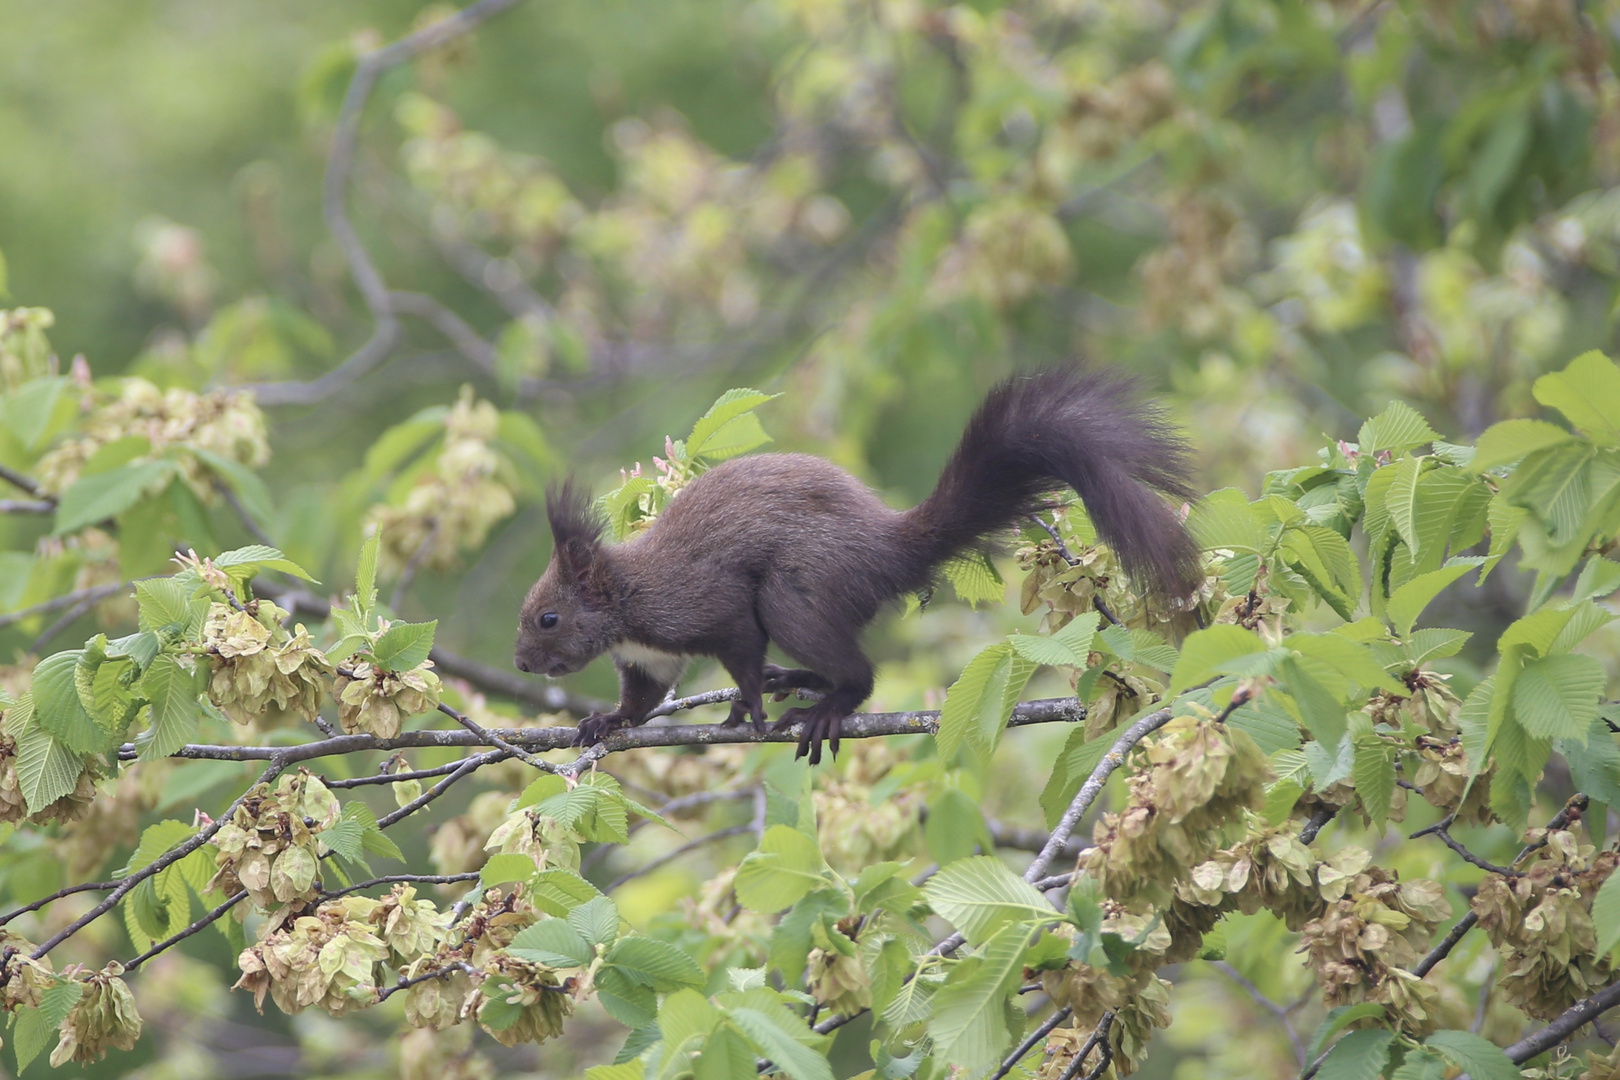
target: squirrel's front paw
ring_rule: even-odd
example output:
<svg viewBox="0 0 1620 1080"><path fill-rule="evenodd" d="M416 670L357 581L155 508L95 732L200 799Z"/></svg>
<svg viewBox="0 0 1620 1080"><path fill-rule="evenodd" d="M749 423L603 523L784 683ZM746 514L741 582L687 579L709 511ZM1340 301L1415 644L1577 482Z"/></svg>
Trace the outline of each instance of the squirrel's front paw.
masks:
<svg viewBox="0 0 1620 1080"><path fill-rule="evenodd" d="M592 713L579 722L572 745L576 747L592 746L600 742L613 732L625 726L625 720L620 713Z"/></svg>

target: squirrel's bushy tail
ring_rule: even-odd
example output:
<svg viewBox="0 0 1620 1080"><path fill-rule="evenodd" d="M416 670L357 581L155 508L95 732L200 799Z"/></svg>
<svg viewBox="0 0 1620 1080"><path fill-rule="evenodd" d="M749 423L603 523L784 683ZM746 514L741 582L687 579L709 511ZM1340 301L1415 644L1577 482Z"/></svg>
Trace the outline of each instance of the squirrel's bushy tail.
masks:
<svg viewBox="0 0 1620 1080"><path fill-rule="evenodd" d="M1101 539L1109 545L1138 584L1163 597L1189 596L1199 577L1199 548L1160 493L1191 500L1189 447L1168 428L1160 409L1143 401L1131 379L1114 374L1057 368L1012 377L997 385L970 420L932 495L904 516L925 572L1042 505L1040 495L1066 484L1079 494Z"/></svg>

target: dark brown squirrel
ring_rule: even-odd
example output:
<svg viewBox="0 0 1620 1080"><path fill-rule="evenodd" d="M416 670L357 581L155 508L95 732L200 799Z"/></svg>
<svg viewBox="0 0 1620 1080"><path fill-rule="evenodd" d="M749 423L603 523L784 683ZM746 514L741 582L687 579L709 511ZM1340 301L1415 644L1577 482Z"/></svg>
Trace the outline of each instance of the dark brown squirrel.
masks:
<svg viewBox="0 0 1620 1080"><path fill-rule="evenodd" d="M859 642L863 629L886 603L927 587L940 564L965 550L988 547L988 535L1043 506L1042 494L1067 484L1080 495L1101 539L1110 545L1130 575L1162 599L1190 596L1197 578L1199 549L1160 494L1191 498L1189 449L1125 377L1056 367L1007 379L995 387L971 418L932 495L910 511L893 510L853 475L821 458L800 454L761 454L728 460L692 480L644 533L622 544L603 543L603 528L586 495L567 482L547 496L555 554L522 606L514 663L521 670L555 677L577 671L606 651L614 654L622 691L617 709L581 720L574 745L593 745L618 728L642 724L673 687L691 656L715 656L735 680L739 691L726 723L735 726L746 717L764 731L763 695L807 688L823 695L809 707L786 710L776 729L803 721L797 755L819 764L824 739L837 754L841 722L870 696L875 673ZM806 668L788 670L765 662L770 641Z"/></svg>

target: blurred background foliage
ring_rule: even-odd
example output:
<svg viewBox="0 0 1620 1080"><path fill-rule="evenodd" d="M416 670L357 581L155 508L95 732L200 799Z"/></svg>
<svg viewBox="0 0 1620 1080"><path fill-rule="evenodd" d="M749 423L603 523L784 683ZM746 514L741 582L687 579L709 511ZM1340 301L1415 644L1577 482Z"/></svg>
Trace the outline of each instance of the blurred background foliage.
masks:
<svg viewBox="0 0 1620 1080"><path fill-rule="evenodd" d="M548 554L537 496L546 478L573 470L602 492L736 384L784 392L764 413L779 445L832 456L902 504L924 495L981 391L1013 367L1073 356L1136 370L1192 431L1208 488L1236 483L1254 494L1264 471L1310 461L1323 436L1345 439L1393 397L1411 402L1445 438L1468 442L1500 418L1536 413L1530 383L1589 347L1613 352L1620 267L1620 4L1612 1L1027 0L946 5L907 0L601 0L520 4L477 32L386 73L366 108L348 198L357 229L389 286L442 304L401 308L405 334L382 367L320 400L264 406L268 459L249 444L231 460L264 469L262 528L321 580L342 583L366 522L384 524L397 576L423 550L406 613L441 619L439 641L505 665L519 597ZM285 385L330 371L366 339L374 322L321 215L321 176L355 57L450 13L412 0L0 3L0 239L7 304L52 309L48 338L64 374L139 375L163 391ZM930 706L981 642L1020 623L1014 605L979 612L947 606L879 628L884 670L874 707ZM6 565L0 611L136 572L89 536L43 540L49 521L0 518L0 540L32 561ZM1169 1040L1209 1075L1249 1075L1248 1042L1221 1039L1248 997L1219 983L1179 1008ZM1501 574L1448 624L1487 628L1519 613ZM17 319L0 349L0 379L17 380L51 365ZM178 970L172 985L180 1029L224 1008ZM196 511L223 548L252 538L202 485ZM351 1029L301 1016L305 1061L340 1052ZM0 626L0 659L19 662L50 619ZM39 454L0 436L0 464L33 471ZM985 793L991 811L1032 811L1027 792ZM148 1076L187 1076L183 1038ZM583 691L608 695L611 674L601 665L578 680ZM1271 992L1291 999L1305 975L1291 967ZM572 1070L548 1047L547 1074Z"/></svg>

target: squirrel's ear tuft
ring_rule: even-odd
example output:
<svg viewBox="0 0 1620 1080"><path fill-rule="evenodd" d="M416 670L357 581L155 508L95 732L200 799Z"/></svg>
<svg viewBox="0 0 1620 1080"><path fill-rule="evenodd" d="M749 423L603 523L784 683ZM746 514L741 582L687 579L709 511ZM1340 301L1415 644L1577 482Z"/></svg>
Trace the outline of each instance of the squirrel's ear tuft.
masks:
<svg viewBox="0 0 1620 1080"><path fill-rule="evenodd" d="M577 587L583 587L591 583L594 578L604 525L587 494L570 477L547 491L547 514L554 540L554 553L560 566Z"/></svg>
<svg viewBox="0 0 1620 1080"><path fill-rule="evenodd" d="M605 524L596 512L591 499L571 477L547 490L547 514L556 550L561 551L565 548L576 548L581 545L592 547L600 544Z"/></svg>

